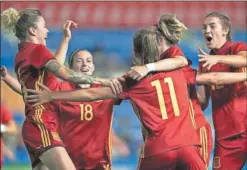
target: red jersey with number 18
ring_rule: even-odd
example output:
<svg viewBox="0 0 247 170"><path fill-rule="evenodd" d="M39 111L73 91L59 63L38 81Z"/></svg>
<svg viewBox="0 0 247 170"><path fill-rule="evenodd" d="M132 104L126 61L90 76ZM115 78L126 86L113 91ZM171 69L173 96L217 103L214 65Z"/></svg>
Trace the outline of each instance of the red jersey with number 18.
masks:
<svg viewBox="0 0 247 170"><path fill-rule="evenodd" d="M111 164L111 136L113 113L113 107L116 101L112 99L104 100L90 102L61 102L59 107L60 113L61 137L66 149L70 156L77 169L92 169L97 167ZM61 85L61 91L80 89L80 87L64 81Z"/></svg>
<svg viewBox="0 0 247 170"><path fill-rule="evenodd" d="M126 82L128 89L118 96L123 99L129 98L131 100L134 109L142 124L142 130L144 138L144 150L143 157L148 157L156 154L189 145L199 145L199 140L190 118L189 99L186 80L182 70L177 70L175 71L158 73L150 75L138 82L132 80L127 78Z"/></svg>

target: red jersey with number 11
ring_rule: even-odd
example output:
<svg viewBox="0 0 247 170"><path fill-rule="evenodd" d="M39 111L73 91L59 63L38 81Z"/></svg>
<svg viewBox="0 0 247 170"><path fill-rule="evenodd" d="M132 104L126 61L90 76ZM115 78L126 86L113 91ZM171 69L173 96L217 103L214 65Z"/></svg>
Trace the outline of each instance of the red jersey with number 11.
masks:
<svg viewBox="0 0 247 170"><path fill-rule="evenodd" d="M127 82L128 89L120 95L120 98L125 99L129 98L131 100L134 109L142 124L142 130L144 138L144 150L143 157L147 157L167 151L189 145L199 145L199 140L190 118L189 99L186 80L182 70L176 70L176 71L156 73L148 76L137 83L132 80L127 78L126 82Z"/></svg>

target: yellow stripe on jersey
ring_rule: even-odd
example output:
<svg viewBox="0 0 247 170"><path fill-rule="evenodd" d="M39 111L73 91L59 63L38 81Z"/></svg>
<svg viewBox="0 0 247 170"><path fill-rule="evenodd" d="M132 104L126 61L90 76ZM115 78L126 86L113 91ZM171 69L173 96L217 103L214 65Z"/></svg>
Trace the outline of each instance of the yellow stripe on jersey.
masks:
<svg viewBox="0 0 247 170"><path fill-rule="evenodd" d="M202 134L202 128L198 129L200 130L200 142L202 146L201 145L200 152L201 156L203 157L203 147Z"/></svg>
<svg viewBox="0 0 247 170"><path fill-rule="evenodd" d="M109 135L108 144L109 142L109 149L110 159L109 157L111 163L112 158L112 127L113 117L113 113L112 113L110 126Z"/></svg>
<svg viewBox="0 0 247 170"><path fill-rule="evenodd" d="M195 120L195 116L194 109L192 103L192 102L190 99L189 102L190 107L189 108L191 120L193 125L196 130L197 128Z"/></svg>
<svg viewBox="0 0 247 170"><path fill-rule="evenodd" d="M42 143L42 144L45 148L47 144L45 139L43 130L39 124L38 115L38 111L40 110L36 109L35 112L34 120L36 125L37 125L40 131Z"/></svg>
<svg viewBox="0 0 247 170"><path fill-rule="evenodd" d="M204 126L203 129L204 133L205 145L205 161L206 161L209 155L208 151L208 147L206 146L208 146L207 135L207 130ZM207 166L208 166L208 165L207 164Z"/></svg>
<svg viewBox="0 0 247 170"><path fill-rule="evenodd" d="M201 154L205 162L207 162L208 154L208 149L207 144L208 146L207 135L207 131L205 127L201 127L203 128L200 128L200 142L201 140L202 148L199 150L201 150ZM206 166L208 166L207 164Z"/></svg>
<svg viewBox="0 0 247 170"><path fill-rule="evenodd" d="M44 146L46 147L51 145L50 138L48 131L43 122L42 119L43 110L41 106L38 106L38 114L37 116L38 124L42 130L44 139L45 140L45 144Z"/></svg>
<svg viewBox="0 0 247 170"><path fill-rule="evenodd" d="M40 105L35 107L35 114L34 119L36 122L41 134L42 143L44 147L46 147L50 145L51 145L49 134L47 129L44 124L42 120L42 116L43 112L45 109L46 108L42 105ZM40 90L39 85L38 87L38 82L41 83L43 83L44 75L44 71L43 71L40 76L39 76L37 81L35 83L35 88L36 90Z"/></svg>

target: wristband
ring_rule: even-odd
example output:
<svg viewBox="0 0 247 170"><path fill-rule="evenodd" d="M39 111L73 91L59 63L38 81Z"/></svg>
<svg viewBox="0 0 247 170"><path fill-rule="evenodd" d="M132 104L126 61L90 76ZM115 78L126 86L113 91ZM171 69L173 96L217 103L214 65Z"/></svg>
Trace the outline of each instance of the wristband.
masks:
<svg viewBox="0 0 247 170"><path fill-rule="evenodd" d="M147 67L149 72L155 71L156 67L155 69L155 63L148 63L150 64L146 64L146 68Z"/></svg>
<svg viewBox="0 0 247 170"><path fill-rule="evenodd" d="M7 132L6 131L6 126L3 124L1 124L0 130L1 128L1 133Z"/></svg>

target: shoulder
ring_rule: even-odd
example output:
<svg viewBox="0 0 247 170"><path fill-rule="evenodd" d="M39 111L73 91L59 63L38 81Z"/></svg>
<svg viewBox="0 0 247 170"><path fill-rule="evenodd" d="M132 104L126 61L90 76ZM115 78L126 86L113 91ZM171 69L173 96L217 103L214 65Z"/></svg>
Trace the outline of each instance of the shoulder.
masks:
<svg viewBox="0 0 247 170"><path fill-rule="evenodd" d="M170 46L169 54L170 52L170 57L180 56L184 56L184 55L180 47L176 45L171 47Z"/></svg>
<svg viewBox="0 0 247 170"><path fill-rule="evenodd" d="M231 47L229 48L231 48L231 52L235 54L241 51L247 51L247 48L246 43L242 42L234 42L236 43L232 43Z"/></svg>
<svg viewBox="0 0 247 170"><path fill-rule="evenodd" d="M42 53L47 52L51 53L46 46L42 45L38 44L40 45L38 45L34 48L34 52L38 53Z"/></svg>

